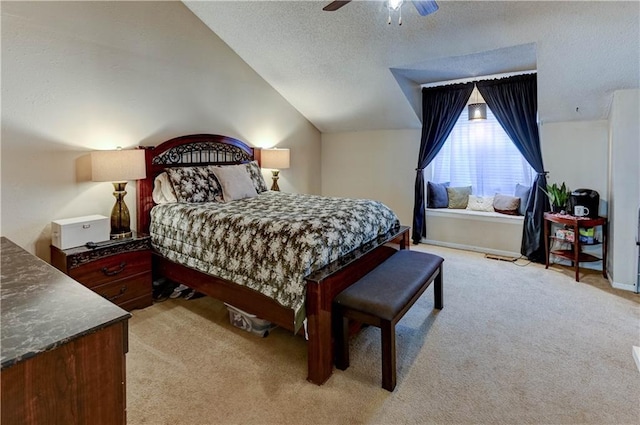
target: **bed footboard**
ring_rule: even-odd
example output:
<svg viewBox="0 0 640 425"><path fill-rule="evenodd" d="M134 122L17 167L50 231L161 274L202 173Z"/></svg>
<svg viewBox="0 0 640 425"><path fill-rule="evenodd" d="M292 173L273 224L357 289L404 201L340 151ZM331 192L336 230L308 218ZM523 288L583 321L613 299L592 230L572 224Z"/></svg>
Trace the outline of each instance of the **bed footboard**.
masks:
<svg viewBox="0 0 640 425"><path fill-rule="evenodd" d="M319 385L323 384L332 374L333 366L333 340L331 323L333 298L344 289L354 283L388 258L399 249L409 249L409 226L400 226L374 241L360 248L346 257L328 265L307 277L307 293L306 304L308 339L307 345L308 357L308 380Z"/></svg>

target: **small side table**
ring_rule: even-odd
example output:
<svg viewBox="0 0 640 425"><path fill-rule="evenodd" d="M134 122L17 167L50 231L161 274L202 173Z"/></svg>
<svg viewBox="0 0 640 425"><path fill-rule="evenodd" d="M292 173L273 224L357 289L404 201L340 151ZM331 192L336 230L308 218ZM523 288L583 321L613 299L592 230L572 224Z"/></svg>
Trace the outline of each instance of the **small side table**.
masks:
<svg viewBox="0 0 640 425"><path fill-rule="evenodd" d="M105 242L94 248L83 246L61 250L51 245L51 264L95 292L127 311L146 307L152 305L152 265L151 238L147 235L134 233L133 237L124 239Z"/></svg>
<svg viewBox="0 0 640 425"><path fill-rule="evenodd" d="M602 261L602 271L603 277L607 278L606 268L607 248L607 232L608 223L606 217L599 217L595 218L587 217L578 217L570 215L546 212L544 215L544 231L546 255L546 268L549 268L549 258L551 254L570 260L575 270L575 280L579 282L579 262L585 262ZM582 252L581 245L587 245L580 242L579 233L580 228L590 228L602 225L602 258ZM550 250L551 241L556 238L550 235L551 223L556 223L571 227L574 235L574 241L570 242L563 239L563 242L572 244L572 249L564 250ZM597 245L595 243L588 245Z"/></svg>

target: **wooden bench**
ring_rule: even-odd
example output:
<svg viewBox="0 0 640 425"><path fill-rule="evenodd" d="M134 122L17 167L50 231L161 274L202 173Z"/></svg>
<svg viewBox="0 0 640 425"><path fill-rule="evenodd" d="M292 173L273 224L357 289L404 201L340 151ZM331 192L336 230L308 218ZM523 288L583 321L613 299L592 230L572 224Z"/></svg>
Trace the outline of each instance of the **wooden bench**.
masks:
<svg viewBox="0 0 640 425"><path fill-rule="evenodd" d="M382 387L390 391L394 390L396 383L396 357L395 326L431 283L434 282L434 303L436 309L443 309L442 278L442 265L444 260L436 255L414 251L402 250L394 254L380 265L335 297L333 309L336 358L336 367L342 371L349 367L349 319L381 328L382 356Z"/></svg>

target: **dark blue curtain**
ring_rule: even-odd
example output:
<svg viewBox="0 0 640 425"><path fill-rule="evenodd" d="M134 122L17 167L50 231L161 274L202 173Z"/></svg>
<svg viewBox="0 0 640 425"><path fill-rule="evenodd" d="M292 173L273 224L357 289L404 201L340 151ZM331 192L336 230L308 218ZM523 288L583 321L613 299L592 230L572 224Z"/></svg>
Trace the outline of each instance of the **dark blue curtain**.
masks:
<svg viewBox="0 0 640 425"><path fill-rule="evenodd" d="M423 125L415 185L415 199L413 215L412 238L414 244L418 244L423 236L426 236L425 207L425 193L424 170L439 152L454 126L465 106L473 90L474 82L463 84L458 84L422 89L422 121Z"/></svg>
<svg viewBox="0 0 640 425"><path fill-rule="evenodd" d="M521 248L521 253L532 261L545 263L544 218L544 212L550 210L548 199L541 188L546 188L547 183L542 158L537 121L537 74L529 74L494 80L480 81L476 83L478 89L490 109L523 156L537 173L526 207Z"/></svg>

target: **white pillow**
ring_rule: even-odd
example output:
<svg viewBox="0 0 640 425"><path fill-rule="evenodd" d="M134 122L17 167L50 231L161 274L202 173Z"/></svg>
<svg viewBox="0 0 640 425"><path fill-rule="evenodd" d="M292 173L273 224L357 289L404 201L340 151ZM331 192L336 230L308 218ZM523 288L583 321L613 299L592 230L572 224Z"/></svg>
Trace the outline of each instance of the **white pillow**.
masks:
<svg viewBox="0 0 640 425"><path fill-rule="evenodd" d="M493 205L494 197L492 196L486 197L482 197L473 195L469 195L468 203L466 209L468 210L490 212L495 212Z"/></svg>
<svg viewBox="0 0 640 425"><path fill-rule="evenodd" d="M166 172L163 172L154 179L154 185L153 189L152 194L153 201L157 204L172 203L178 202L177 198L172 185Z"/></svg>
<svg viewBox="0 0 640 425"><path fill-rule="evenodd" d="M222 187L224 202L258 196L254 183L244 164L239 165L225 166L220 166L214 167L214 173Z"/></svg>

